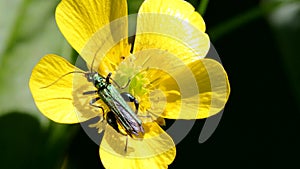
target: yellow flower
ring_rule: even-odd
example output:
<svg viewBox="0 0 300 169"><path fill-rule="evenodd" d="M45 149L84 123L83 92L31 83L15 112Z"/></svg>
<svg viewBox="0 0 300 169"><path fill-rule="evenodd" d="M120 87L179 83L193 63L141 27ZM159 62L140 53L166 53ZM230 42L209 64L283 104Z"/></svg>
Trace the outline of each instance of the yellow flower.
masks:
<svg viewBox="0 0 300 169"><path fill-rule="evenodd" d="M223 109L229 95L230 89L226 73L221 64L214 60L205 58L210 46L209 38L205 32L205 24L202 18L189 3L182 0L145 0L140 8L137 18L137 25L132 53L130 51L132 47L128 42L128 37L132 36L128 30L127 4L125 0L62 0L56 10L56 21L60 30L72 47L81 55L89 69L96 70L104 77L111 73L114 80L123 87L130 78L130 84L125 90L133 95L140 103L138 114L143 122L144 134L136 137L126 137L104 122L110 107L100 100L96 103L103 108L104 112L89 105L89 102L97 95L85 95L84 92L97 90L93 84L82 74L80 69L71 64L61 57L53 54L45 55L33 69L29 84L35 103L41 112L50 119L59 123L80 123L95 117L100 117L100 121L90 127L97 127L99 132L105 129L99 152L102 163L107 168L166 168L174 160L176 152L175 145L170 136L158 126L165 124L162 118L177 119L197 119L210 117ZM123 150L128 139L127 151Z"/></svg>

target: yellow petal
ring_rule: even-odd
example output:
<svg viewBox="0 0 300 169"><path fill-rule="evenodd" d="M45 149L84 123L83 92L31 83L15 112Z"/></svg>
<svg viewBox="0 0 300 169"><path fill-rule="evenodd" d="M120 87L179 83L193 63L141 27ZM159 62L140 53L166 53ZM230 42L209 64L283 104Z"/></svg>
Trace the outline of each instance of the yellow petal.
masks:
<svg viewBox="0 0 300 169"><path fill-rule="evenodd" d="M226 73L221 64L214 60L208 59L202 59L189 64L185 67L179 68L171 74L165 75L169 77L160 82L152 94L152 100L156 100L156 103L161 106L154 107L150 111L161 117L175 119L193 119L206 118L216 114L222 110L229 97L230 89L228 78ZM157 113L157 107L165 108L163 112Z"/></svg>
<svg viewBox="0 0 300 169"><path fill-rule="evenodd" d="M71 45L85 60L89 66L90 66L94 56L98 49L102 46L99 43L103 43L108 41L104 39L108 39L117 43L115 47L110 51L118 51L117 55L123 55L128 56L129 50L127 40L121 41L118 36L127 37L127 23L128 25L126 14L127 16L127 5L126 0L82 0L62 0L58 6L56 10L56 19L58 26L63 34L67 40ZM109 23L112 21L121 17L125 17L110 29L105 29L105 37L99 37L101 39L93 38L92 42L89 42L93 35L97 32L104 27L110 27ZM90 50L91 55L82 54L82 50ZM112 29L119 27L116 31Z"/></svg>
<svg viewBox="0 0 300 169"><path fill-rule="evenodd" d="M90 90L85 87L90 85L84 77L77 82L75 87L73 89L73 82L74 74L67 74L71 72L78 71L80 70L74 66L67 61L63 58L53 54L51 54L43 57L35 67L32 71L29 84L30 90L37 107L45 116L52 120L56 122L63 123L76 123L87 120L92 117L91 113L82 115L84 114L79 113L80 109L74 107L74 91L84 88ZM85 100L88 102L88 96L85 96ZM90 107L88 112L92 112ZM88 103L87 104L84 106L88 106Z"/></svg>
<svg viewBox="0 0 300 169"><path fill-rule="evenodd" d="M168 134L163 131L155 122L142 124L145 130L144 137L135 139L128 137L128 143L127 152L124 151L126 139L126 137L118 133L113 129L109 126L107 127L102 141L100 147L100 157L103 164L107 169L114 168L123 169L132 168L130 169L149 168L160 169L167 168L170 163L174 160L176 153L175 145L173 141Z"/></svg>
<svg viewBox="0 0 300 169"><path fill-rule="evenodd" d="M134 53L144 50L151 49L160 49L172 53L183 60L186 64L199 59L206 56L210 46L209 37L204 33L205 29L205 24L201 16L195 12L193 6L182 0L147 0L142 5L139 11L137 22L137 30L134 48Z"/></svg>
<svg viewBox="0 0 300 169"><path fill-rule="evenodd" d="M181 19L187 21L198 29L202 31L203 32L205 32L205 24L203 19L199 13L195 12L195 10L193 6L187 2L183 0L145 0L141 7L140 8L139 13L156 13L170 15Z"/></svg>

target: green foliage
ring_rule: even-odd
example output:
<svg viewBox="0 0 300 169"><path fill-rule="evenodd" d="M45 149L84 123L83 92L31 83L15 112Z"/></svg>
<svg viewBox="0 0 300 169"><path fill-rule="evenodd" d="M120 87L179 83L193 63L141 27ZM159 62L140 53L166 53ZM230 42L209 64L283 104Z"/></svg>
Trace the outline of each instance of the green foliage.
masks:
<svg viewBox="0 0 300 169"><path fill-rule="evenodd" d="M40 58L49 53L55 53L70 57L73 51L60 33L55 23L54 14L55 8L59 0L44 1L40 0L1 0L0 3L0 67L0 147L0 169L41 168L47 168L51 169L60 167L66 153L66 149L73 135L76 128L64 125L55 124L44 117L36 108L29 90L28 84L31 71Z"/></svg>
<svg viewBox="0 0 300 169"><path fill-rule="evenodd" d="M59 1L23 0L5 0L0 2L1 11L0 20L1 29L0 30L0 82L1 80L0 87L0 115L13 111L25 112L45 121L45 120L36 108L30 93L28 85L30 74L34 66L42 56L48 53L55 53L60 54L63 56L70 56L72 50L60 33L55 23L54 14L55 8Z"/></svg>
<svg viewBox="0 0 300 169"><path fill-rule="evenodd" d="M266 16L269 22L273 31L274 36L280 52L281 52L282 61L289 79L289 83L291 87L295 92L295 96L299 102L300 100L300 87L299 89L300 81L300 67L299 69L300 61L300 50L299 46L300 42L300 1L280 1L278 6L270 13ZM274 0L275 1L268 1L263 5L265 6L274 4L279 2Z"/></svg>

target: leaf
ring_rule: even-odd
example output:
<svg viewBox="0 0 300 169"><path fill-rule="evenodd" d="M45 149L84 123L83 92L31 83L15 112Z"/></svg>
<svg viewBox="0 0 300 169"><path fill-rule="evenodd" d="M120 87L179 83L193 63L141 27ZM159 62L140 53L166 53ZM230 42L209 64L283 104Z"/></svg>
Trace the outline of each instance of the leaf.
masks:
<svg viewBox="0 0 300 169"><path fill-rule="evenodd" d="M269 0L264 4L265 6L276 3L279 4L277 8L267 15L267 18L270 24L278 46L279 50L281 53L282 59L287 75L289 79L290 86L294 89L296 98L300 102L300 67L299 69L300 61L300 50L299 46L300 42L300 1L291 1L293 0L279 2L279 0Z"/></svg>
<svg viewBox="0 0 300 169"><path fill-rule="evenodd" d="M41 57L49 53L55 53L64 56L70 56L72 52L71 48L60 33L55 23L54 12L59 0L46 1L34 0L16 0L12 1L8 0L2 0L0 3L0 8L2 15L0 15L0 79L1 83L0 84L0 116L12 111L29 112L40 119L45 119L39 112L34 104L32 97L29 90L28 84L32 69Z"/></svg>
<svg viewBox="0 0 300 169"><path fill-rule="evenodd" d="M1 169L40 168L47 169L59 168L63 162L63 158L70 142L78 128L75 126L57 125L59 124L52 125L48 128L43 128L37 119L30 115L22 113L11 113L0 117L0 147L1 151L0 156L1 161L0 166Z"/></svg>
<svg viewBox="0 0 300 169"><path fill-rule="evenodd" d="M128 5L128 13L130 14L134 14L138 13L139 8L142 3L144 0L129 0L127 1Z"/></svg>

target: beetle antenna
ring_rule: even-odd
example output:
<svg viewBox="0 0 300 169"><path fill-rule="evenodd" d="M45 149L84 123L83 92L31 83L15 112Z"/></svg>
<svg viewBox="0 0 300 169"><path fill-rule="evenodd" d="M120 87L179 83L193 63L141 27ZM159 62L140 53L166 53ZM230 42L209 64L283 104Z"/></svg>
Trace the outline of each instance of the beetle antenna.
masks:
<svg viewBox="0 0 300 169"><path fill-rule="evenodd" d="M82 71L72 71L74 72L69 72L61 76L56 80L48 85L40 88L41 89L47 88L55 84L56 83L64 77L71 74L75 73L79 73L86 74L86 72Z"/></svg>
<svg viewBox="0 0 300 169"><path fill-rule="evenodd" d="M91 72L92 74L94 70L93 69L94 64L95 60L96 57L100 50L103 45L102 46L98 48L95 54L91 64Z"/></svg>

